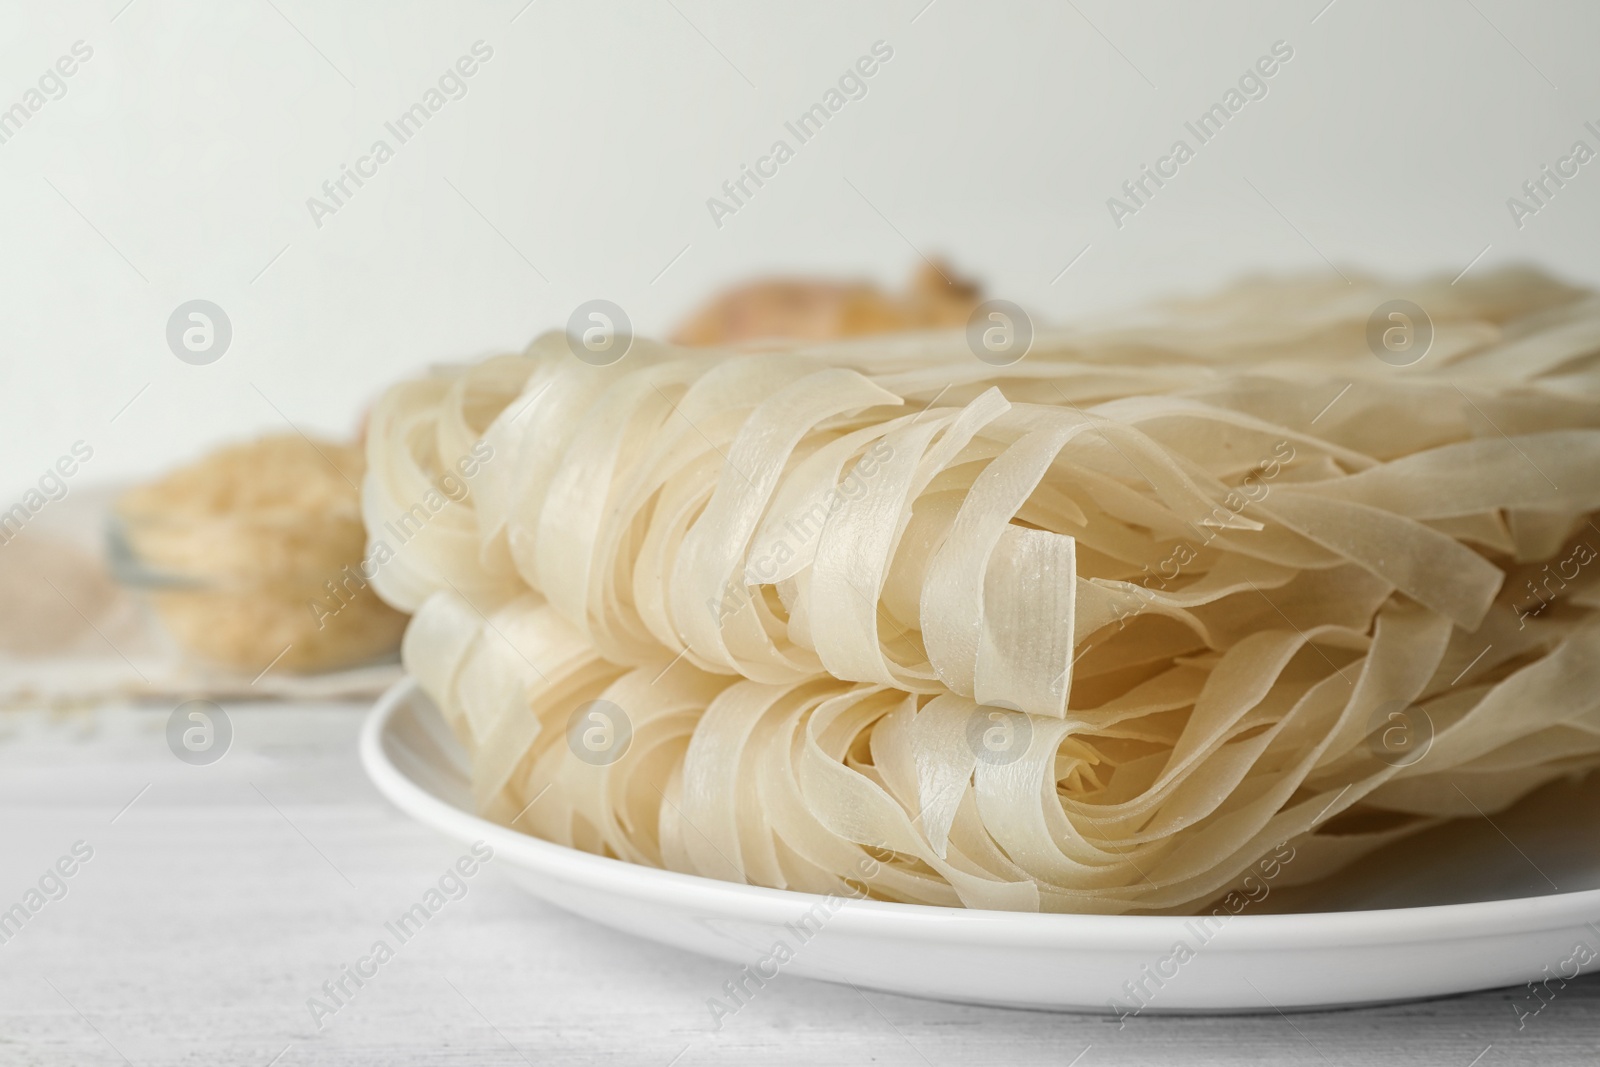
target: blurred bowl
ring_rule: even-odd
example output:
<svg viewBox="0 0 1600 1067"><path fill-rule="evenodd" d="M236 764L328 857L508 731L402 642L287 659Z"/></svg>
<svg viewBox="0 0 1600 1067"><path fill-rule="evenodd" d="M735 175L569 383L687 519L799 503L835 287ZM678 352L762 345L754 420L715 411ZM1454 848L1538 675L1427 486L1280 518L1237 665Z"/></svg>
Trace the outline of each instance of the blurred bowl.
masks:
<svg viewBox="0 0 1600 1067"><path fill-rule="evenodd" d="M382 602L354 563L334 569L330 563L329 542L363 543L359 516L251 515L196 518L113 512L106 526L106 550L110 571L118 582L138 593L179 646L202 659L250 674L275 666L298 673L337 669L392 658L408 618Z"/></svg>

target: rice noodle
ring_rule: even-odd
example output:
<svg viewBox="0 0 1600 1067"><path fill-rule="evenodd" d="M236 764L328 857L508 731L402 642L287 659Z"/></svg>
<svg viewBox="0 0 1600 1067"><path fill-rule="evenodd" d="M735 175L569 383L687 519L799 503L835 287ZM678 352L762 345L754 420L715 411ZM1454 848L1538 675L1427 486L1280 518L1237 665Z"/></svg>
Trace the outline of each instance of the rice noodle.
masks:
<svg viewBox="0 0 1600 1067"><path fill-rule="evenodd" d="M363 508L374 541L472 448L492 448L463 498L446 502L373 582L388 601L414 613L403 656L472 755L476 801L487 815L572 847L716 878L929 904L1104 913L1190 911L1225 892L1281 842L1295 847L1279 883L1306 882L1439 819L1498 811L1540 784L1600 764L1600 527L1600 300L1532 274L1502 274L1453 287L1431 282L1408 293L1432 314L1433 346L1421 363L1397 368L1375 359L1363 340L1368 314L1393 294L1378 284L1251 283L1214 298L1037 337L1026 359L1003 369L973 360L960 334L904 335L760 354L682 350L638 341L619 365L593 368L549 335L523 353L394 387L374 412ZM626 743L593 756L575 740L586 729ZM1387 744L1397 721L1411 731L1406 755Z"/></svg>

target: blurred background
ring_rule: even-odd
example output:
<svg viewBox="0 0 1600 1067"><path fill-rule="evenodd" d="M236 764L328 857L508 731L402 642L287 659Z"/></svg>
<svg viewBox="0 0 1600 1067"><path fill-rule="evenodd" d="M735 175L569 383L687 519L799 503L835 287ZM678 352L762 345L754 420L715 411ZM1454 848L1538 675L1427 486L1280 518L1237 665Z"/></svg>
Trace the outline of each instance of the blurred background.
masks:
<svg viewBox="0 0 1600 1067"><path fill-rule="evenodd" d="M1499 0L1159 3L907 1L892 3L720 4L689 0L622 4L540 0L465 4L110 1L10 5L0 24L0 152L0 345L0 499L11 501L80 439L94 450L72 484L124 481L169 466L219 442L289 427L345 437L383 386L428 364L517 349L594 297L620 304L640 333L665 334L724 285L771 273L860 278L896 288L933 256L1049 321L1128 305L1162 294L1207 291L1243 273L1279 269L1448 275L1529 260L1573 281L1600 282L1600 164L1583 165L1533 213L1516 217L1507 202L1582 141L1600 147L1600 71L1593 62L1600 8L1576 0L1528 5ZM232 326L226 351L205 366L176 359L166 334L174 309L193 299L213 302ZM1292 52L1204 145L1186 129L1275 50ZM878 46L883 58L804 144L787 129ZM1140 205L1122 189L1183 139L1197 149ZM734 203L722 187L756 165L778 170ZM402 142L387 125L430 100L440 105ZM783 163L758 164L780 138L795 150ZM381 139L393 157L363 163ZM1116 218L1109 197L1138 209Z"/></svg>

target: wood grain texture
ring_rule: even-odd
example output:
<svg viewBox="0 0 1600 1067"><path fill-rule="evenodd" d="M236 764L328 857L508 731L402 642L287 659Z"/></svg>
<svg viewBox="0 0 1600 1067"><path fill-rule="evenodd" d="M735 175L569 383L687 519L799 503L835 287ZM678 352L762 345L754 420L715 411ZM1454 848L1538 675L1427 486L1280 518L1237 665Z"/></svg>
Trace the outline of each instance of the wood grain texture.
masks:
<svg viewBox="0 0 1600 1067"><path fill-rule="evenodd" d="M276 1065L547 1064L1076 1064L1081 1067L1128 1064L1426 1064L1444 1067L1592 1064L1600 1057L1600 975L1571 982L1519 1028L1517 1005L1532 1009L1526 987L1369 1010L1223 1017L1113 1019L948 1005L781 976L717 1031L705 1004L728 976L728 965L616 934L525 896L491 862L319 1029L305 1002L385 933L384 926L434 884L461 850L392 810L367 784L354 754L362 709L348 706L228 706L236 737L225 759L204 768L180 763L165 746L166 709L109 708L69 715L0 714L0 910L14 903L79 839L94 847L94 855L0 952L0 1065Z"/></svg>

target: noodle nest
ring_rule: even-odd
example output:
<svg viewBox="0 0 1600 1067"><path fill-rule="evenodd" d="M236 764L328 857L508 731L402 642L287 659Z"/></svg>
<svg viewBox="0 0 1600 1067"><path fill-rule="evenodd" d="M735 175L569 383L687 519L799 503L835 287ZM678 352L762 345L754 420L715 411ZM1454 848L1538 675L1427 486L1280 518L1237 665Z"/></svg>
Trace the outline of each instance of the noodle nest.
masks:
<svg viewBox="0 0 1600 1067"><path fill-rule="evenodd" d="M1600 299L1529 273L1504 273L1456 286L1425 282L1404 294L1427 308L1432 336L1424 359L1399 367L1368 350L1368 317L1395 293L1378 283L1253 282L1217 296L1036 336L1025 359L1002 368L974 359L961 332L913 334L757 352L682 349L635 340L625 359L603 368L575 357L563 334L541 336L526 351L394 386L371 416L363 507L381 597L413 615L403 658L470 753L477 807L489 817L564 845L651 866L765 886L948 906L1109 914L1194 911L1237 886L1269 852L1291 845L1276 884L1308 883L1381 846L1450 818L1497 812L1541 784L1600 765L1600 528ZM478 459L467 493L436 493L469 455Z"/></svg>

